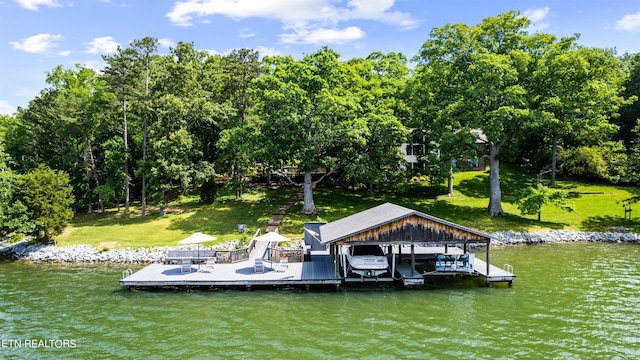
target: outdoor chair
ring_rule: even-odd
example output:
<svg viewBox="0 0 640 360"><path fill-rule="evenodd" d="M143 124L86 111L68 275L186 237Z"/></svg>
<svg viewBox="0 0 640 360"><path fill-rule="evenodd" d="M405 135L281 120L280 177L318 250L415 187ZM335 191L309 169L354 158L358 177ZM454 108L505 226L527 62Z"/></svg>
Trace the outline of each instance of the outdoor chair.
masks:
<svg viewBox="0 0 640 360"><path fill-rule="evenodd" d="M280 260L279 264L276 265L276 271L284 272L287 268L288 270L288 257L281 257Z"/></svg>
<svg viewBox="0 0 640 360"><path fill-rule="evenodd" d="M183 273L187 272L191 273L192 269L191 264L192 266L192 263L190 259L184 259L182 260L181 269L181 273Z"/></svg>
<svg viewBox="0 0 640 360"><path fill-rule="evenodd" d="M210 271L214 270L214 266L216 261L216 258L212 257L209 257L206 262L205 266L205 270L209 269Z"/></svg>
<svg viewBox="0 0 640 360"><path fill-rule="evenodd" d="M265 268L263 259L261 258L256 258L254 264L254 272L256 273L260 272L264 273L265 272Z"/></svg>

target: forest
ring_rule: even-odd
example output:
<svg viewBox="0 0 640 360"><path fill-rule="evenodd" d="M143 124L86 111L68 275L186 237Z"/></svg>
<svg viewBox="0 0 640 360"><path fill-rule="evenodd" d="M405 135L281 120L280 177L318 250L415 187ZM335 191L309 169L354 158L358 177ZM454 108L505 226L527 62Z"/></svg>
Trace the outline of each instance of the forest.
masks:
<svg viewBox="0 0 640 360"><path fill-rule="evenodd" d="M248 183L286 182L304 188L303 214L316 213L312 189L320 183L372 192L389 189L412 180L426 181L439 187L449 180L449 193L454 191L451 178L470 159L486 158L490 169L488 215L503 216L500 180L500 162L512 163L550 177L548 183L531 190L535 196L555 187L556 176L583 178L608 183L637 185L640 180L640 54L617 54L614 50L581 46L579 35L563 38L539 32L528 33L529 20L514 11L485 19L478 25L454 24L433 29L416 54L374 52L365 58L341 59L337 52L326 46L297 60L290 56L263 56L253 49L239 49L220 56L197 50L191 42L180 42L165 55L157 54L158 40L150 36L135 41L104 58L105 66L100 72L79 65L74 68L55 67L46 75L47 88L12 116L0 116L0 236L15 233L33 235L42 242L51 242L77 212L102 212L112 207L127 213L135 201L143 218L153 208L163 214L169 201L180 194L198 192L203 202L213 202L220 187L231 188L240 199ZM409 166L403 159L403 144L419 144L416 164Z"/></svg>

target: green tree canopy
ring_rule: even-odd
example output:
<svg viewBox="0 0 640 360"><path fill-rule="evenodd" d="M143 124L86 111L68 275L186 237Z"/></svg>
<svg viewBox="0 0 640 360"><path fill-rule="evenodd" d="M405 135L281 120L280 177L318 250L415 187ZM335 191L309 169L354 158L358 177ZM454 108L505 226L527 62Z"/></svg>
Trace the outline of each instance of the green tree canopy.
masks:
<svg viewBox="0 0 640 360"><path fill-rule="evenodd" d="M42 165L32 171L23 175L17 180L15 197L26 206L28 216L35 224L34 230L30 233L39 241L45 243L53 242L56 236L62 233L64 229L73 216L71 206L74 201L68 175L63 172L53 170L44 165Z"/></svg>

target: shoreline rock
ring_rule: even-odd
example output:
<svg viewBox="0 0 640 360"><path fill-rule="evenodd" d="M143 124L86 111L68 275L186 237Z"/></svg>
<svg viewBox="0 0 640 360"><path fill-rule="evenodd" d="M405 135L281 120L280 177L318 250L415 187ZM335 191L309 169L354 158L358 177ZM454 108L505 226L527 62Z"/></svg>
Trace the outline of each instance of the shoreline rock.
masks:
<svg viewBox="0 0 640 360"><path fill-rule="evenodd" d="M609 232L581 232L569 230L543 230L534 232L501 231L490 233L496 240L492 241L492 246L514 245L525 244L546 244L550 243L554 244L576 242L591 242L614 243L640 243L640 235L633 233Z"/></svg>
<svg viewBox="0 0 640 360"><path fill-rule="evenodd" d="M53 245L33 244L25 240L12 244L7 244L6 241L0 241L0 258L7 258L13 260L18 260L34 262L67 263L102 263L125 264L145 264L159 262L163 262L168 250L197 250L197 246L180 246L150 247L115 249L100 251L89 245L57 246ZM235 248L238 242L237 239L229 242L209 247L200 247L201 250L208 249L222 250Z"/></svg>
<svg viewBox="0 0 640 360"><path fill-rule="evenodd" d="M170 246L162 247L113 249L105 251L100 251L89 245L78 245L61 247L52 245L30 244L27 240L8 245L6 238L0 242L0 258L5 258L35 262L68 263L103 263L126 264L145 264L163 261L168 250L182 249L187 250L196 250L196 246ZM489 233L494 239L490 245L495 246L524 245L538 244L584 242L620 243L640 243L640 235L633 233L599 232L582 232L567 230L543 230L535 232L501 231ZM200 249L209 249L226 250L235 248L238 241L234 240L230 242Z"/></svg>

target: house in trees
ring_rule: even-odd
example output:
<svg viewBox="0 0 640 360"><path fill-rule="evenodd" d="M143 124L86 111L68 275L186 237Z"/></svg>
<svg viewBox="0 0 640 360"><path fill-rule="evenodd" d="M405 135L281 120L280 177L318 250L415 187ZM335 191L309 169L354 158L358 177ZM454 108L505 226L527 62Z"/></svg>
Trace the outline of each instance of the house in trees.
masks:
<svg viewBox="0 0 640 360"><path fill-rule="evenodd" d="M401 144L401 150L408 169L425 169L429 163L429 157L439 158L441 155L438 143L429 139L426 133L420 130L412 129L409 135L410 142ZM459 160L452 160L452 166L462 171L486 171L487 155L486 156L487 140L486 136L481 129L472 129L471 132L475 138L475 143L477 147L477 156L471 155L463 155L462 159L465 163L462 167Z"/></svg>

